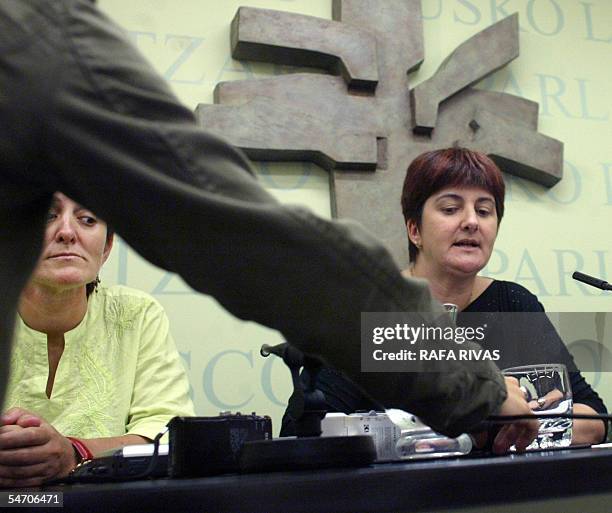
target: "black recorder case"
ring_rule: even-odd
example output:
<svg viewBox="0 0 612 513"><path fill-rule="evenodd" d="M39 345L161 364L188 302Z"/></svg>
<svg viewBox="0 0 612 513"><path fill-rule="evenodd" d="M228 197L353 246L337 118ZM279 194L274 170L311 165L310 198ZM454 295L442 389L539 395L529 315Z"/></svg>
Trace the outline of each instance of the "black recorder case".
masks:
<svg viewBox="0 0 612 513"><path fill-rule="evenodd" d="M269 416L259 416L254 413L249 415L225 413L221 413L218 417L174 417L169 423L169 477L185 477L206 476L239 471L239 456L242 446L247 441L272 439L272 423Z"/></svg>

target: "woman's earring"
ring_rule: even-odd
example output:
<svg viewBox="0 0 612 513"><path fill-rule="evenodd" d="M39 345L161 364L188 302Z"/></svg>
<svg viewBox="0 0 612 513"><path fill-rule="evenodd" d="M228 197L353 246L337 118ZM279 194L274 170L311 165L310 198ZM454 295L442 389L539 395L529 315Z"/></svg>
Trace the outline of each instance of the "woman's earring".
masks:
<svg viewBox="0 0 612 513"><path fill-rule="evenodd" d="M99 275L97 275L96 278L93 283L93 291L97 292L98 288L98 284L99 285L101 281Z"/></svg>

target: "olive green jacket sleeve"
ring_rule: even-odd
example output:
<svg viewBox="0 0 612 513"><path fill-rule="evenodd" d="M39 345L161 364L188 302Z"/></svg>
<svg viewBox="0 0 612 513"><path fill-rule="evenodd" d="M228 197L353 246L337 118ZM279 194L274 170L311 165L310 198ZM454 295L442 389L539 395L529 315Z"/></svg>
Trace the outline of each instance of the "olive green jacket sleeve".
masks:
<svg viewBox="0 0 612 513"><path fill-rule="evenodd" d="M456 361L442 365L426 363L414 373L372 374L360 372L360 313L371 311L432 311L438 309L424 284L403 279L387 251L376 239L352 222L323 220L304 209L280 205L255 180L249 163L240 152L196 126L192 113L180 104L164 83L125 38L123 32L101 14L91 2L80 0L33 0L28 2L6 1L0 5L0 78L2 85L0 142L3 182L12 186L11 193L0 196L0 220L6 219L11 236L2 245L0 259L10 264L2 269L7 289L19 288L28 259L12 264L11 256L31 254L36 244L31 231L14 230L7 212L20 206L20 223L40 229L41 208L54 190L61 190L100 215L143 256L157 265L180 274L193 288L213 296L232 314L276 329L303 351L322 356L387 406L401 407L418 415L439 431L451 434L466 430L499 407L506 395L502 379L494 365L486 362L469 370ZM8 293L1 304L10 312L16 299Z"/></svg>

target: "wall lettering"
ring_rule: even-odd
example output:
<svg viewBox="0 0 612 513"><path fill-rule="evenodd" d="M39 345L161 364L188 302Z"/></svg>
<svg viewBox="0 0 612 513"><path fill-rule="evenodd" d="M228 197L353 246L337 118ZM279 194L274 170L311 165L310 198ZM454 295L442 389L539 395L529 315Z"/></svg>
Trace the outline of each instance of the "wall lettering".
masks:
<svg viewBox="0 0 612 513"><path fill-rule="evenodd" d="M479 9L473 4L467 0L457 0L458 3L463 6L467 9L467 11L463 11L467 17L460 17L457 12L457 10L454 11L454 21L467 25L476 25L480 22L482 17Z"/></svg>
<svg viewBox="0 0 612 513"><path fill-rule="evenodd" d="M488 277L497 278L509 277L514 281L523 284L535 294L541 297L568 297L574 295L573 285L577 286L583 296L594 297L606 295L606 292L600 292L593 288L579 283L571 278L571 274L576 270L582 271L599 277L604 280L608 280L607 261L610 252L606 250L592 250L592 256L588 253L582 253L576 250L564 249L553 249L549 256L543 255L532 256L528 249L524 249L519 259L511 259L503 249L494 248L490 261L481 274ZM550 272L541 273L539 269L551 269L556 267L556 275ZM556 278L556 283L550 282Z"/></svg>
<svg viewBox="0 0 612 513"><path fill-rule="evenodd" d="M487 265L482 271L481 273L483 276L492 277L502 275L507 272L509 265L509 259L507 254L501 250L497 249L494 249Z"/></svg>
<svg viewBox="0 0 612 513"><path fill-rule="evenodd" d="M597 107L592 104L594 98L601 96L593 93L593 82L582 78L574 78L572 82L559 76L544 74L537 74L533 76L537 83L535 94L539 93L539 102L541 106L539 115L551 117L561 115L567 118L601 122L610 120L610 112ZM494 90L519 96L524 96L523 90L530 89L529 83L521 83L511 69L504 69L492 75L478 84L482 89ZM571 101L578 99L578 104L573 112L569 105Z"/></svg>
<svg viewBox="0 0 612 513"><path fill-rule="evenodd" d="M602 279L608 281L607 275L606 260L607 251L596 250L593 252L597 255L598 269L597 276Z"/></svg>
<svg viewBox="0 0 612 513"><path fill-rule="evenodd" d="M156 295L190 295L197 293L184 284L179 277L175 274L170 272L166 272L157 284L152 288L151 294ZM168 290L168 285L174 281L176 285L180 286L176 289L172 290Z"/></svg>
<svg viewBox="0 0 612 513"><path fill-rule="evenodd" d="M564 161L564 172L569 170L571 177L571 182L568 178L568 174L564 173L566 179L556 187L547 190L545 194L556 203L565 205L575 203L580 197L582 190L582 180L581 175L576 166L567 161ZM566 191L570 191L570 195L566 198L560 197L560 190Z"/></svg>
<svg viewBox="0 0 612 513"><path fill-rule="evenodd" d="M191 370L191 351L187 351L185 352L179 351L179 354L182 360L184 361L187 371ZM194 390L191 384L191 380L189 380L189 395L193 402L194 398Z"/></svg>
<svg viewBox="0 0 612 513"><path fill-rule="evenodd" d="M602 35L605 37L598 37L595 30L594 25L592 11L593 4L588 2L579 2L583 7L586 32L586 39L591 41L607 43L612 43L612 35L607 36L605 29L601 26L597 27L601 30L598 31L598 35Z"/></svg>
<svg viewBox="0 0 612 513"><path fill-rule="evenodd" d="M148 31L140 31L130 30L126 32L128 36L132 41L135 46L140 47L143 40L150 40L150 42L155 43L157 42L157 37L156 33Z"/></svg>
<svg viewBox="0 0 612 513"><path fill-rule="evenodd" d="M285 397L284 399L279 398L273 391L272 380L272 368L280 364L285 372L289 373L288 367L284 364L280 358L274 357L268 357L263 366L261 376L261 385L264 395L274 404L278 406L286 406L288 398L291 394L293 390L289 389L283 390Z"/></svg>
<svg viewBox="0 0 612 513"><path fill-rule="evenodd" d="M576 281L571 278L572 273L577 270L582 272L584 265L583 256L578 251L567 249L565 250L553 250L557 259L557 263L559 283L559 296L568 296L566 281L568 280L572 283L576 284L583 295L588 296L593 296L597 295L597 292L592 292L593 288L582 284ZM566 261L566 257L570 257L570 261Z"/></svg>
<svg viewBox="0 0 612 513"><path fill-rule="evenodd" d="M127 285L128 279L128 245L121 239L115 238L119 244L115 248L115 250L118 254L118 264L117 283L123 285Z"/></svg>
<svg viewBox="0 0 612 513"><path fill-rule="evenodd" d="M564 23L564 17L563 12L555 0L545 0L545 3L551 6L551 9L547 9L546 11L538 11L540 14L538 20L536 20L536 4L542 4L542 2L537 0L530 0L527 4L527 19L531 27L540 34L546 36L553 36L558 34L563 29ZM552 29L546 30L541 25L548 25L551 19L554 23Z"/></svg>
<svg viewBox="0 0 612 513"><path fill-rule="evenodd" d="M492 23L494 23L501 19L502 19L510 15L514 11L508 11L503 8L508 4L509 0L490 0L491 15L491 19Z"/></svg>
<svg viewBox="0 0 612 513"><path fill-rule="evenodd" d="M186 63L195 57L197 50L201 48L204 38L196 36L177 34L166 34L162 46L177 49L178 53L172 62L165 69L162 74L169 82L180 84L193 84L197 85L202 83L205 77L205 73L201 73L198 77L190 78L192 79L181 78L181 71ZM158 44L158 38L156 33L147 31L128 30L127 35L137 47L143 48L145 44L149 43Z"/></svg>
<svg viewBox="0 0 612 513"><path fill-rule="evenodd" d="M457 24L473 26L490 24L495 23L519 10L521 32L530 32L547 37L554 37L564 32L573 23L584 35L584 39L598 43L612 44L612 31L601 12L602 8L595 3L584 1L576 2L581 5L580 16L573 15L564 10L570 2L565 0L492 0L424 0L422 19L426 21L440 20L448 11L452 9L452 21Z"/></svg>
<svg viewBox="0 0 612 513"><path fill-rule="evenodd" d="M217 394L215 388L215 382L214 375L216 366L222 358L238 356L240 358L232 358L233 362L232 365L238 375L239 369L244 367L245 359L249 368L253 369L253 351L244 352L237 350L227 350L219 353L210 360L204 369L202 379L204 394L214 407L224 410L238 409L247 405L255 395L252 394L242 402L228 402L221 399ZM228 380L228 375L223 378Z"/></svg>
<svg viewBox="0 0 612 513"><path fill-rule="evenodd" d="M256 77L256 75L250 62L248 61L241 61L233 60L231 56L226 58L225 62L219 71L214 81L216 83L224 81L233 80L237 79L236 74L242 79L252 79Z"/></svg>
<svg viewBox="0 0 612 513"><path fill-rule="evenodd" d="M217 391L215 384L219 384L223 387L222 383L230 378L226 375L216 378L216 369L221 362L228 366L227 361L223 362L226 358L231 359L232 370L237 376L245 373L244 369L249 368L251 375L255 369L253 350L245 351L230 349L219 352L210 359L204 368L202 376L203 390L205 397L214 407L227 410L243 408L253 401L255 394L239 399L233 396L234 402L221 398ZM280 407L286 406L288 397L293 389L283 387L282 391L283 397L279 397L274 391L272 378L273 370L282 367L281 371L289 372L280 358L271 357L266 360L261 369L260 378L261 390L266 398L273 404Z"/></svg>
<svg viewBox="0 0 612 513"><path fill-rule="evenodd" d="M543 202L543 197L542 188L538 188L532 186L531 183L526 180L506 174L504 178L506 186L506 190L505 203L525 201L532 203L539 203ZM515 193L520 191L520 196ZM538 192L536 195L536 188Z"/></svg>
<svg viewBox="0 0 612 513"><path fill-rule="evenodd" d="M201 84L205 77L205 73L202 73L199 78L189 80L176 78L175 76L183 64L187 62L201 46L205 38L173 34L167 34L164 41L165 45L168 46L168 43L175 42L186 42L181 52L163 74L165 78L171 82L185 84Z"/></svg>
<svg viewBox="0 0 612 513"><path fill-rule="evenodd" d="M440 18L442 11L442 0L437 0L437 10L433 10L432 7L435 3L436 0L431 0L424 3L423 7L422 20L432 20Z"/></svg>
<svg viewBox="0 0 612 513"><path fill-rule="evenodd" d="M538 296L549 296L550 294L546 288L542 279L538 272L537 268L528 250L525 249L520 260L514 280L520 283L531 282L535 285L535 289L531 290L531 291ZM527 272L525 275L523 269L525 267Z"/></svg>
<svg viewBox="0 0 612 513"><path fill-rule="evenodd" d="M582 119L598 121L605 121L609 120L609 111L598 115L592 115L589 108L588 104L587 85L588 81L584 79L575 79L578 83L578 89L580 101L581 109L581 114L580 116Z"/></svg>
<svg viewBox="0 0 612 513"><path fill-rule="evenodd" d="M521 88L516 77L512 71L508 69L507 77L502 86L501 92L505 92L519 96L524 96Z"/></svg>
<svg viewBox="0 0 612 513"><path fill-rule="evenodd" d="M571 118L575 117L570 113L568 109L563 103L561 99L566 93L566 87L565 83L560 77L542 74L536 74L539 80L541 99L541 105L540 116L553 116L551 103L554 103L559 111L566 117Z"/></svg>
<svg viewBox="0 0 612 513"><path fill-rule="evenodd" d="M603 169L604 174L604 178L606 186L606 205L612 205L612 178L610 173L612 169L612 162L605 162L601 164Z"/></svg>

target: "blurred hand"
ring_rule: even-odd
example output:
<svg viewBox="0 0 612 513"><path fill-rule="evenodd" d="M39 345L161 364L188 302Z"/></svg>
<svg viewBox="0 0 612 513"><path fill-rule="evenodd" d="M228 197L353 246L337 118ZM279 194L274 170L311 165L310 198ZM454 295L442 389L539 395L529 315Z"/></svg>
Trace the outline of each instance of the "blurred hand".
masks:
<svg viewBox="0 0 612 513"><path fill-rule="evenodd" d="M0 429L0 486L5 487L37 486L52 479L66 476L76 464L76 459L71 442L57 431L41 417L20 408L11 408L0 419L3 425Z"/></svg>
<svg viewBox="0 0 612 513"><path fill-rule="evenodd" d="M515 445L518 452L524 452L528 445L534 440L538 433L539 423L535 415L533 419L523 420L518 420L510 424L504 424L498 433L493 443L493 453L500 454L507 452L512 445ZM508 395L501 407L498 415L533 415L532 411L525 399L523 391L519 388L517 379L510 377L505 377L506 387Z"/></svg>

